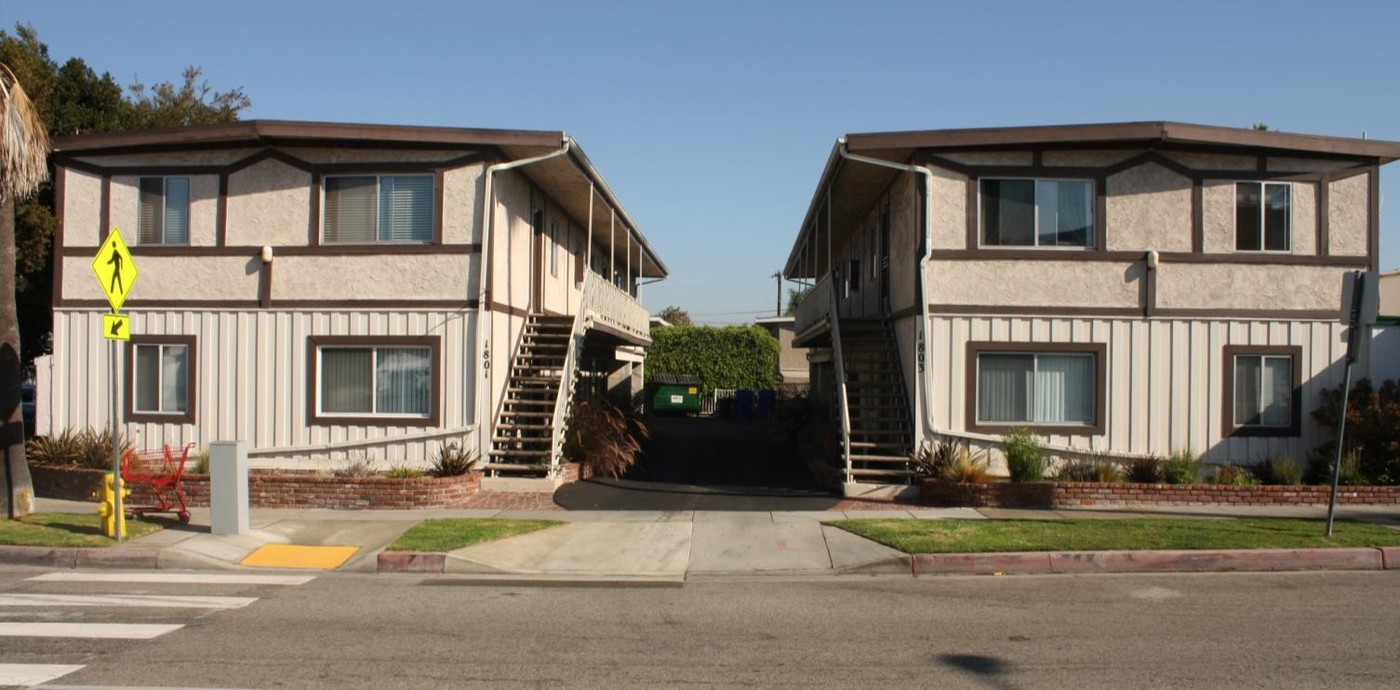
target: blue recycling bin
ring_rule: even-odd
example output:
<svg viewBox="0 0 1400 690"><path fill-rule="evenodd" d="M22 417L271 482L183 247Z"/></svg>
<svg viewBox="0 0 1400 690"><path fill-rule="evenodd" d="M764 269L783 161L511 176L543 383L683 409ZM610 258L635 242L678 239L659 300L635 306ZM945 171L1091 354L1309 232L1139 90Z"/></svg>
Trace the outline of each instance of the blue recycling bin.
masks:
<svg viewBox="0 0 1400 690"><path fill-rule="evenodd" d="M735 394L733 401L733 414L736 419L751 419L753 416L754 394L753 390L743 389L739 389Z"/></svg>
<svg viewBox="0 0 1400 690"><path fill-rule="evenodd" d="M763 390L758 392L757 416L761 419L768 417L774 410L776 403L776 391L772 390Z"/></svg>

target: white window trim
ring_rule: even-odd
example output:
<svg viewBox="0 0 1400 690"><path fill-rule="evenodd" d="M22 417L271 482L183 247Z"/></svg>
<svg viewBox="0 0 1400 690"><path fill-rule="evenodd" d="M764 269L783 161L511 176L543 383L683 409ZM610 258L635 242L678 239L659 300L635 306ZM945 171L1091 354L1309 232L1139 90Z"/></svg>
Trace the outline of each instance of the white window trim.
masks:
<svg viewBox="0 0 1400 690"><path fill-rule="evenodd" d="M433 244L437 231L436 223L437 211L437 181L433 180L434 192L432 199L432 207L429 212L432 220L429 229L429 238L425 240L379 240L381 229L379 225L379 195L383 177L434 177L433 173L411 172L403 173L342 173L322 175L320 185L319 221L320 229L320 243L324 245L343 245L358 246L381 245L404 245ZM373 177L375 181L376 196L375 231L375 240L367 243L361 242L333 241L326 238L327 179L335 178L354 178L356 177Z"/></svg>
<svg viewBox="0 0 1400 690"><path fill-rule="evenodd" d="M189 246L191 231L194 187L192 177L184 175L138 175L136 184L137 202L136 244L150 246ZM184 242L175 243L164 241L164 220L168 196L167 188L169 179L184 179L188 185L189 193L185 217L186 222ZM160 196L160 207L158 215L162 220L162 227L161 240L157 242L142 242L140 238L142 229L140 224L141 182L147 179L162 179L162 188Z"/></svg>
<svg viewBox="0 0 1400 690"><path fill-rule="evenodd" d="M1023 250L1076 252L1097 249L1100 230L1097 214L1097 202L1098 190L1096 180L1090 178L1054 177L983 176L975 178L977 193L977 241L979 249L998 250ZM1089 184L1089 198L1088 209L1090 217L1090 226L1093 232L1089 242L1083 246L1043 246L1039 244L1039 205L1037 200L1033 236L1035 243L1031 245L986 244L984 240L985 236L985 220L983 216L983 194L981 190L982 180L1027 180L1034 183L1042 181L1069 182L1084 182Z"/></svg>
<svg viewBox="0 0 1400 690"><path fill-rule="evenodd" d="M328 412L324 409L322 397L325 383L324 375L323 352L328 349L343 350L370 350L372 354L371 366L373 374L377 375L379 353L380 349L420 349L428 353L429 365L429 377L436 376L437 372L432 371L432 348L424 346L383 345L321 345L316 348L317 385L315 393L317 417L327 419L357 419L371 417L389 420L398 419L415 420L432 419L434 402L430 392L428 410L423 414L383 413L376 410L368 412ZM378 398L373 389L370 395L372 409L377 406ZM377 388L377 379L370 382Z"/></svg>
<svg viewBox="0 0 1400 690"><path fill-rule="evenodd" d="M1232 211L1231 222L1234 231L1231 248L1235 253L1250 254L1293 254L1293 243L1294 187L1292 182L1264 180L1235 180L1231 186ZM1254 184L1260 186L1259 250L1238 250L1238 193L1237 188L1239 184ZM1288 188L1287 236L1287 248L1273 250L1265 248L1265 240L1267 232L1265 225L1266 215L1266 185L1280 185Z"/></svg>

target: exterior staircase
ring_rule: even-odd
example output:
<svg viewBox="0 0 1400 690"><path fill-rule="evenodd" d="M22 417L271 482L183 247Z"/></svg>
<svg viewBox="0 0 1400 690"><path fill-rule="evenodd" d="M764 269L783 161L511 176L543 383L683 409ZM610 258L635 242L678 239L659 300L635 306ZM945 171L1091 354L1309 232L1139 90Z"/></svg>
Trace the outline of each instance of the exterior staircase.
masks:
<svg viewBox="0 0 1400 690"><path fill-rule="evenodd" d="M531 314L528 318L513 360L500 413L493 430L492 444L486 469L487 476L546 477L551 470L551 458L555 445L553 420L571 339L574 317Z"/></svg>
<svg viewBox="0 0 1400 690"><path fill-rule="evenodd" d="M870 321L842 320L840 325L841 341L850 425L851 481L884 484L907 484L917 475L909 457L913 448L912 424L897 345L890 324L885 320Z"/></svg>

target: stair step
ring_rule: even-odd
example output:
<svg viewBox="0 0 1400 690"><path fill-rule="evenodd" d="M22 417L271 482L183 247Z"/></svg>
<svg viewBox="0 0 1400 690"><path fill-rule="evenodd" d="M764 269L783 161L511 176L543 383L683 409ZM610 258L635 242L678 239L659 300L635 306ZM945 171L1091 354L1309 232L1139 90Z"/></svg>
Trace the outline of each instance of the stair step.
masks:
<svg viewBox="0 0 1400 690"><path fill-rule="evenodd" d="M904 463L911 462L907 455L883 455L861 454L852 453L850 457L853 462L882 463Z"/></svg>
<svg viewBox="0 0 1400 690"><path fill-rule="evenodd" d="M497 425L497 429L503 429L523 431L537 430L540 431L553 431L553 424L519 424L503 422Z"/></svg>
<svg viewBox="0 0 1400 690"><path fill-rule="evenodd" d="M898 477L903 478L908 477L917 476L918 472L914 470L896 470L878 469L852 468L851 475L855 477Z"/></svg>
<svg viewBox="0 0 1400 690"><path fill-rule="evenodd" d="M494 449L488 452L491 456L502 457L532 457L549 456L550 450L520 450L498 449Z"/></svg>
<svg viewBox="0 0 1400 690"><path fill-rule="evenodd" d="M853 441L850 444L850 448L907 450L908 447L903 444L891 442Z"/></svg>

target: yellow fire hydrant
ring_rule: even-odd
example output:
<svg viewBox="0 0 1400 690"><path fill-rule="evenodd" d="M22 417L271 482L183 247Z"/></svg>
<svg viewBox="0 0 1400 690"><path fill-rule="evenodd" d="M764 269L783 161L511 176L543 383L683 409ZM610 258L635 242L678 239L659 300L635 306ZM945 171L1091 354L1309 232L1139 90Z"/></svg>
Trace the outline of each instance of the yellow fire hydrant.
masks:
<svg viewBox="0 0 1400 690"><path fill-rule="evenodd" d="M99 515L102 519L102 528L105 535L115 538L119 529L124 536L126 531L123 511L118 510L116 503L116 495L114 490L115 476L113 472L106 472L104 476L98 509ZM123 486L122 497L124 499L130 496L131 490Z"/></svg>

